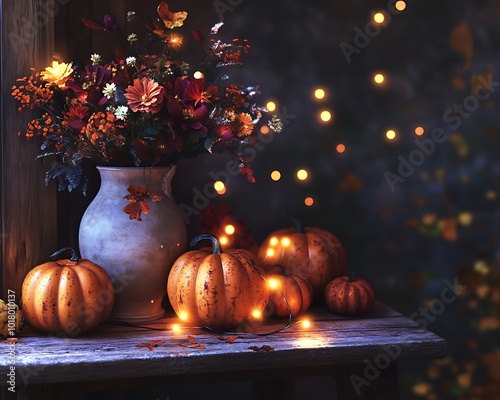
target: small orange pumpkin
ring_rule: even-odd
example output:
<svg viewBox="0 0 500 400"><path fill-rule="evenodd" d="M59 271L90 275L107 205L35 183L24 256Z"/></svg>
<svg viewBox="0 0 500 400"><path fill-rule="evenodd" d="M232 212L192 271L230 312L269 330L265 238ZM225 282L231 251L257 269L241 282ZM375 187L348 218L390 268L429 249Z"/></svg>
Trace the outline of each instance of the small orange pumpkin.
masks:
<svg viewBox="0 0 500 400"><path fill-rule="evenodd" d="M312 288L308 281L295 274L287 274L285 270L281 265L276 265L276 273L272 268L267 278L270 286L272 290L270 296L270 306L273 306L273 314L279 317L283 317L291 315L293 317L300 313L305 311L310 307L312 299ZM289 307L287 307L287 302Z"/></svg>
<svg viewBox="0 0 500 400"><path fill-rule="evenodd" d="M345 276L334 279L326 286L324 294L327 307L334 313L345 316L359 316L368 313L373 307L375 303L375 294L373 288L366 280L359 278L354 278L352 272L349 276Z"/></svg>
<svg viewBox="0 0 500 400"><path fill-rule="evenodd" d="M299 221L295 220L296 228L281 229L270 234L259 248L258 257L266 270L277 264L281 265L291 274L296 274L309 281L313 289L314 296L321 298L325 287L332 279L347 274L347 265L345 251L339 239L333 234L324 230L312 227L302 227Z"/></svg>
<svg viewBox="0 0 500 400"><path fill-rule="evenodd" d="M26 276L22 285L22 301L23 311L28 322L37 329L44 332L74 336L92 329L106 320L110 315L114 301L114 291L110 280L104 269L88 260L78 258L75 251L70 248L65 248L50 256L51 260L57 257L62 252L69 249L72 253L71 258L57 261L50 261L33 268Z"/></svg>
<svg viewBox="0 0 500 400"><path fill-rule="evenodd" d="M189 251L179 257L175 262L169 274L167 285L167 294L173 309L180 318L194 324L220 330L234 327L247 320L251 319L254 312L262 313L268 303L270 290L263 277L253 253L243 249L230 249L222 252L217 239L211 235L204 234L196 237L191 241L190 246L194 247L200 240L208 240L212 242L213 249L207 248Z"/></svg>

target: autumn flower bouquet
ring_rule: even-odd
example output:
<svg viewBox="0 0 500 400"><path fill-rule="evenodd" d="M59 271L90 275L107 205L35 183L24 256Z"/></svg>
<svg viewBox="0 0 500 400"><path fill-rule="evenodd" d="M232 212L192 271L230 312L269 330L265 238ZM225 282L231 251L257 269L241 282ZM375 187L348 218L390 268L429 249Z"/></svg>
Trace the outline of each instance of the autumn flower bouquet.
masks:
<svg viewBox="0 0 500 400"><path fill-rule="evenodd" d="M104 63L100 54L92 54L87 64L83 66L57 59L41 73L33 70L31 76L20 78L11 93L20 103L19 110L38 108L43 111L41 117L30 122L25 133L26 138L41 137L40 157L52 156L56 158L46 176L46 182L56 178L59 183L59 190L82 188L85 192L86 178L81 165L91 159L96 165L145 167L173 165L180 159L219 149L230 151L239 162L241 172L246 174L250 181L254 180L249 162L244 155L244 148L257 140L258 124L264 123L263 116L268 111L256 103L255 97L258 93L257 87L241 87L230 82L224 67L242 64L242 57L249 49L248 42L235 39L229 44L215 38L223 23L216 24L212 29L208 41L199 30L181 31L188 12L170 12L167 2L161 2L154 17L150 18L148 40L140 41L136 33L124 34L113 15L107 13L103 22L81 19L87 28L104 31L111 36L115 59ZM178 58L179 50L188 36L198 45L203 53L202 62L195 68ZM283 125L275 115L266 118L270 129L278 133ZM154 52L148 50L155 47L162 50ZM127 18L133 18L135 13L129 12Z"/></svg>

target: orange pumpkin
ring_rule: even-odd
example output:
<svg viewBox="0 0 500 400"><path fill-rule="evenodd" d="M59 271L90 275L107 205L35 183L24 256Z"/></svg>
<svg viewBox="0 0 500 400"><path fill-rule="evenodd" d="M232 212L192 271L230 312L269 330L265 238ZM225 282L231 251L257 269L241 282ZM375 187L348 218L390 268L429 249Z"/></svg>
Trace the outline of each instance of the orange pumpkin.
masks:
<svg viewBox="0 0 500 400"><path fill-rule="evenodd" d="M110 280L104 269L88 260L78 258L74 249L66 248L51 255L51 259L57 257L62 251L71 250L72 254L70 259L47 262L32 269L26 276L22 285L22 299L23 311L28 322L37 329L44 332L74 336L94 328L106 320L110 315L114 301L114 291Z"/></svg>
<svg viewBox="0 0 500 400"><path fill-rule="evenodd" d="M201 240L211 240L213 248L207 248L190 251L180 256L175 262L169 274L167 285L167 294L172 307L180 319L186 320L192 325L198 325L220 330L234 327L251 318L254 312L262 313L268 303L270 290L255 259L255 255L246 250L240 249L229 249L222 253L219 243L213 235L198 235L189 245L193 247Z"/></svg>
<svg viewBox="0 0 500 400"><path fill-rule="evenodd" d="M282 266L276 266L276 273L272 268L267 278L272 290L270 296L270 305L275 316L282 317L291 315L293 317L300 313L305 311L310 307L312 299L312 288L308 281L295 274L287 274L285 270Z"/></svg>
<svg viewBox="0 0 500 400"><path fill-rule="evenodd" d="M331 280L347 273L347 265L345 251L340 241L334 234L321 229L310 227L301 228L300 222L296 221L296 228L281 229L270 234L259 248L258 257L266 270L277 264L281 265L291 274L296 274L309 281L313 289L314 297L321 297L325 287Z"/></svg>
<svg viewBox="0 0 500 400"><path fill-rule="evenodd" d="M371 310L375 303L375 296L373 288L366 280L359 278L355 278L351 275L337 278L331 281L325 288L325 301L328 308L333 312L340 315L349 316L357 316L365 314Z"/></svg>

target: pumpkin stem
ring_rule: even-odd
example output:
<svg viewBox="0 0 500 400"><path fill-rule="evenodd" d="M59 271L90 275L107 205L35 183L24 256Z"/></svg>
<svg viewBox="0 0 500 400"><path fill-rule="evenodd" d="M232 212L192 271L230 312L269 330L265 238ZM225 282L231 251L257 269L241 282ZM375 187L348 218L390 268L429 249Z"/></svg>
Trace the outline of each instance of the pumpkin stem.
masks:
<svg viewBox="0 0 500 400"><path fill-rule="evenodd" d="M347 282L353 282L354 274L355 276L355 271L353 271L349 273L348 277Z"/></svg>
<svg viewBox="0 0 500 400"><path fill-rule="evenodd" d="M296 218L288 216L286 217L291 220L295 225L296 231L296 233L304 233L303 227L301 221Z"/></svg>
<svg viewBox="0 0 500 400"><path fill-rule="evenodd" d="M219 243L217 238L214 236L210 234L201 234L197 236L190 242L190 247L194 247L197 243L203 240L210 240L212 244L213 250L213 254L221 254L222 251Z"/></svg>
<svg viewBox="0 0 500 400"><path fill-rule="evenodd" d="M55 260L61 253L68 250L71 251L70 261L78 261L79 259L79 257L74 249L70 247L65 247L55 252L49 256L50 261L51 260Z"/></svg>

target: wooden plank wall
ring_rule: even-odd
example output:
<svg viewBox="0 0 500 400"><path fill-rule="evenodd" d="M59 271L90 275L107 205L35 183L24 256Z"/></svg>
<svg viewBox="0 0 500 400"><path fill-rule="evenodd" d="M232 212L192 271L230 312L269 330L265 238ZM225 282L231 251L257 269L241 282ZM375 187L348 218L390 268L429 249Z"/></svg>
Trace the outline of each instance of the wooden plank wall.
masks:
<svg viewBox="0 0 500 400"><path fill-rule="evenodd" d="M29 142L16 135L37 113L18 113L16 103L10 95L12 85L17 77L28 75L30 67L43 68L49 64L52 58L53 46L53 16L64 1L46 0L0 0L1 18L1 62L2 66L0 82L1 88L0 152L1 156L1 204L2 242L0 259L3 276L2 289L2 298L6 297L7 289L16 290L16 300L19 302L21 285L25 275L32 267L47 260L49 254L56 249L56 192L54 183L46 187L43 174L49 165L43 161L36 159L38 147L35 141Z"/></svg>

